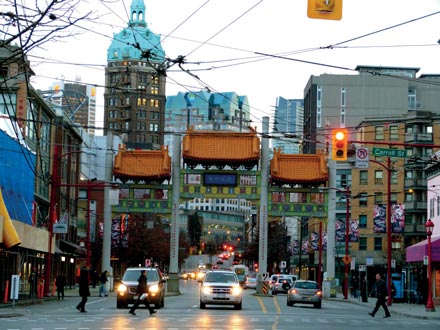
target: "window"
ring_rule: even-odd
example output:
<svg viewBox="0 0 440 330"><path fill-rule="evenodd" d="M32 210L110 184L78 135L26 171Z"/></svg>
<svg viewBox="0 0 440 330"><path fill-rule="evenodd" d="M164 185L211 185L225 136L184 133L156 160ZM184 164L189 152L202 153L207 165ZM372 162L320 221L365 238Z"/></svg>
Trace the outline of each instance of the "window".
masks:
<svg viewBox="0 0 440 330"><path fill-rule="evenodd" d="M345 115L345 111L346 113L345 108L341 108L340 121L340 127L345 127L345 116L346 114Z"/></svg>
<svg viewBox="0 0 440 330"><path fill-rule="evenodd" d="M383 196L382 192L376 192L374 198L374 204L383 204Z"/></svg>
<svg viewBox="0 0 440 330"><path fill-rule="evenodd" d="M393 204L397 204L397 195L399 194L395 193L391 193L390 195L391 203Z"/></svg>
<svg viewBox="0 0 440 330"><path fill-rule="evenodd" d="M359 206L365 207L368 206L368 198L366 193L360 193L359 196Z"/></svg>
<svg viewBox="0 0 440 330"><path fill-rule="evenodd" d="M158 108L159 106L159 100L154 99L150 99L150 107Z"/></svg>
<svg viewBox="0 0 440 330"><path fill-rule="evenodd" d="M158 120L159 118L159 112L155 111L152 111L150 114L150 118L153 120Z"/></svg>
<svg viewBox="0 0 440 330"><path fill-rule="evenodd" d="M14 116L16 109L17 103L16 98L16 94L14 94L2 93L2 97L0 97L0 114L4 114Z"/></svg>
<svg viewBox="0 0 440 330"><path fill-rule="evenodd" d="M346 88L342 87L341 90L341 107L345 107L346 105Z"/></svg>
<svg viewBox="0 0 440 330"><path fill-rule="evenodd" d="M440 196L437 196L437 216L439 216L440 214Z"/></svg>
<svg viewBox="0 0 440 330"><path fill-rule="evenodd" d="M405 202L413 202L413 193L411 192L407 192L409 193L405 193Z"/></svg>
<svg viewBox="0 0 440 330"><path fill-rule="evenodd" d="M359 171L359 184L363 185L367 185L368 183L368 171L366 170L363 170Z"/></svg>
<svg viewBox="0 0 440 330"><path fill-rule="evenodd" d="M367 251L367 238L363 237L360 237L359 240L359 250L365 251L366 249Z"/></svg>
<svg viewBox="0 0 440 330"><path fill-rule="evenodd" d="M434 200L435 202L434 198L431 198L429 201L429 217L432 218L434 217Z"/></svg>
<svg viewBox="0 0 440 330"><path fill-rule="evenodd" d="M398 172L394 170L395 171L391 171L391 179L390 177L391 184L398 184Z"/></svg>
<svg viewBox="0 0 440 330"><path fill-rule="evenodd" d="M359 215L359 228L366 228L367 226L367 215Z"/></svg>
<svg viewBox="0 0 440 330"><path fill-rule="evenodd" d="M381 170L376 170L375 173L375 184L383 184L383 171Z"/></svg>
<svg viewBox="0 0 440 330"><path fill-rule="evenodd" d="M382 249L382 238L380 237L375 237L374 240L374 250L377 251L381 251Z"/></svg>
<svg viewBox="0 0 440 330"><path fill-rule="evenodd" d="M384 127L382 126L378 126L376 127L375 128L375 139L378 140L384 140Z"/></svg>
<svg viewBox="0 0 440 330"><path fill-rule="evenodd" d="M394 125L393 125L389 127L389 130L390 140L398 140L398 126Z"/></svg>

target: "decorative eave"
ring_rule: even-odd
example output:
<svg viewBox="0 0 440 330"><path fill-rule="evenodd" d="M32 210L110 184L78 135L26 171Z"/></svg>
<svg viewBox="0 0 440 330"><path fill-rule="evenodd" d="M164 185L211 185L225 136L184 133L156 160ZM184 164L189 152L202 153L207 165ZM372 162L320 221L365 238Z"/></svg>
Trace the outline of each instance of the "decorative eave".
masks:
<svg viewBox="0 0 440 330"><path fill-rule="evenodd" d="M183 138L182 155L185 163L192 167L199 165L206 167L213 165L221 168L225 166L230 166L233 168L237 168L242 165L248 168L252 168L257 165L260 158L260 141L254 128L249 132L209 131L196 131L190 127Z"/></svg>
<svg viewBox="0 0 440 330"><path fill-rule="evenodd" d="M136 182L143 181L146 183L153 182L162 182L171 178L171 159L168 153L168 148L163 146L162 145L161 150L126 150L126 145L119 145L118 153L115 158L113 173L114 177L124 182L131 180Z"/></svg>
<svg viewBox="0 0 440 330"><path fill-rule="evenodd" d="M325 184L328 180L328 171L326 161L323 154L282 154L280 149L275 149L273 157L270 163L270 172L271 182L276 185L290 184L315 185Z"/></svg>

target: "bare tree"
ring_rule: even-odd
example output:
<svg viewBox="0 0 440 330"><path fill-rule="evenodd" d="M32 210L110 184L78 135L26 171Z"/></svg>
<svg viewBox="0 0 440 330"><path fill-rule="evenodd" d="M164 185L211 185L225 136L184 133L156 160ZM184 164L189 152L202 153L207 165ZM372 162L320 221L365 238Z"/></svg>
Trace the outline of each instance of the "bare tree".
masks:
<svg viewBox="0 0 440 330"><path fill-rule="evenodd" d="M39 47L48 42L66 40L67 37L76 36L85 31L80 24L84 21L89 21L93 20L93 12L79 13L79 6L80 0L53 0L49 1L23 0L4 0L0 7L0 47L5 47L16 46L16 51L24 55L34 48ZM0 65L10 59L4 58L0 60ZM12 57L16 55L12 53Z"/></svg>

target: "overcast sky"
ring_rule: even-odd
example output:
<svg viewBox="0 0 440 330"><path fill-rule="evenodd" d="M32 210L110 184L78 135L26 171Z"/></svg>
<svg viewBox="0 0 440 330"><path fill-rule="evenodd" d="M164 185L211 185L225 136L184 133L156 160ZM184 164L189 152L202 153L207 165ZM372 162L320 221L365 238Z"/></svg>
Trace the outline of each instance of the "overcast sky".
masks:
<svg viewBox="0 0 440 330"><path fill-rule="evenodd" d="M168 58L174 59L183 54L188 63L182 66L193 75L174 67L168 72L167 95L174 95L180 91L196 91L207 87L214 92L234 92L248 97L255 126L260 126L262 116L271 116L278 96L286 98L303 98L305 86L311 75L330 74L356 74L354 68L358 65L420 67L419 73L440 73L440 46L437 42L440 38L440 0L344 0L342 21L311 19L307 17L307 0L145 0L147 26L155 33L162 35L162 46ZM32 82L36 88L48 89L54 80L64 77L68 82L79 78L81 82L98 86L98 127L102 127L104 71L107 60L107 52L112 36L127 25L130 9L131 0L80 0L80 11L92 10L100 17L93 22L81 23L86 32L65 41L51 44L31 54L45 59L29 56L35 75ZM257 53L281 56L285 58L258 55Z"/></svg>

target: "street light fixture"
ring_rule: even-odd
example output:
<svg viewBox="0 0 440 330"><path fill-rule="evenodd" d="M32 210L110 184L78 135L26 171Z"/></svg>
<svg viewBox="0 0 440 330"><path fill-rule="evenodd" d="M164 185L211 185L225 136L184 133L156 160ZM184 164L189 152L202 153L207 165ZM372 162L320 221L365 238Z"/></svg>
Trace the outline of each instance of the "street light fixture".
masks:
<svg viewBox="0 0 440 330"><path fill-rule="evenodd" d="M428 268L427 272L428 280L428 294L426 306L426 311L430 312L434 312L435 310L434 304L432 298L432 285L431 264L431 237L433 230L434 224L429 218L425 224L425 225L428 242Z"/></svg>

